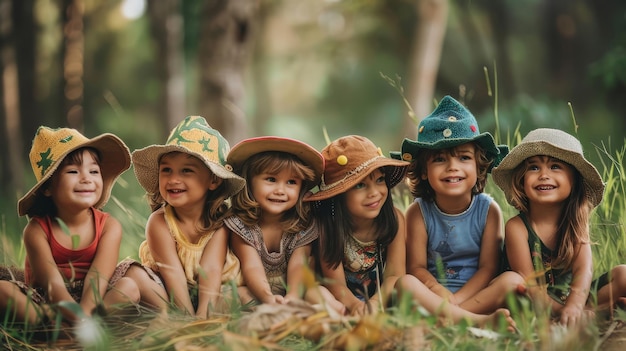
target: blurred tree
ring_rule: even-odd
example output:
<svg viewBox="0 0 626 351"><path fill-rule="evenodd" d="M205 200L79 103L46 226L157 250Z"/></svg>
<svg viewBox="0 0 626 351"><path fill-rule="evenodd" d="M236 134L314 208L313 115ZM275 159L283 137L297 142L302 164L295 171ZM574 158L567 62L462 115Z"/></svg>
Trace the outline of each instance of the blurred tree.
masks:
<svg viewBox="0 0 626 351"><path fill-rule="evenodd" d="M201 13L203 21L201 25L197 63L199 75L198 109L207 119L211 126L218 130L233 144L247 136L245 112L245 93L244 74L251 55L255 26L254 26L258 8L258 1L243 0L208 0L203 2Z"/></svg>
<svg viewBox="0 0 626 351"><path fill-rule="evenodd" d="M184 21L181 11L181 0L160 0L158 1L148 1L148 12L152 37L155 43L156 72L161 83L160 92L161 97L156 104L161 105L155 110L158 115L157 121L163 125L161 129L169 133L181 119L185 117L185 98L186 94L184 74L183 43L183 31ZM160 139L165 140L166 136Z"/></svg>
<svg viewBox="0 0 626 351"><path fill-rule="evenodd" d="M413 37L413 42L409 60L409 69L407 99L413 110L418 121L428 115L432 110L440 61L447 24L449 7L448 0L415 0L415 8L417 15L417 23ZM401 137L413 137L418 130L414 120L407 118L401 131Z"/></svg>
<svg viewBox="0 0 626 351"><path fill-rule="evenodd" d="M62 63L63 81L63 93L65 104L64 114L66 118L67 126L78 130L84 132L84 109L83 105L84 95L84 64L85 52L84 29L84 23L83 19L85 11L85 5L83 0L62 0L63 16L62 15L63 36L63 59Z"/></svg>
<svg viewBox="0 0 626 351"><path fill-rule="evenodd" d="M15 45L17 38L12 17L12 0L0 0L0 89L3 98L1 102L2 110L0 114L1 125L0 130L2 139L5 147L0 148L0 169L3 173L0 177L0 194L12 199L17 195L13 192L23 186L23 178L22 145L20 135L20 118L18 68L16 60Z"/></svg>

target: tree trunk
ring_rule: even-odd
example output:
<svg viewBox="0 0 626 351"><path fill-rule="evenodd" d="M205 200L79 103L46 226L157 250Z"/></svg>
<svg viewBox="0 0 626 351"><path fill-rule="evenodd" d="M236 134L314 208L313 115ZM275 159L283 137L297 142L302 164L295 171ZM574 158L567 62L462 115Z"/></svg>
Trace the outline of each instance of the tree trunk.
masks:
<svg viewBox="0 0 626 351"><path fill-rule="evenodd" d="M183 45L183 17L180 11L180 0L161 0L157 1L148 1L148 14L150 18L151 33L156 45L157 55L157 70L162 87L160 105L157 112L165 134L164 140L169 132L185 117L185 98L186 94L184 74Z"/></svg>
<svg viewBox="0 0 626 351"><path fill-rule="evenodd" d="M433 101L442 48L446 29L449 7L448 0L416 0L416 7L418 20L410 59L409 76L409 84L406 97L415 114L418 122L430 113L434 109ZM405 137L414 138L417 132L417 124L412 120L407 118L403 132Z"/></svg>
<svg viewBox="0 0 626 351"><path fill-rule="evenodd" d="M201 31L198 58L200 76L199 110L205 116L212 127L218 130L233 144L247 136L244 106L244 72L251 50L253 21L256 15L258 2L249 0L206 0L202 10L203 25Z"/></svg>
<svg viewBox="0 0 626 351"><path fill-rule="evenodd" d="M83 0L63 0L63 6L64 10L63 15L63 33L64 37L63 68L64 94L66 123L68 127L74 128L82 132L84 128L83 104L84 96L84 30L83 26L84 8Z"/></svg>
<svg viewBox="0 0 626 351"><path fill-rule="evenodd" d="M13 29L13 24L11 6L11 0L0 0L0 43L0 75L3 95L2 106L3 125L1 129L2 133L3 145L1 153L0 166L2 173L0 177L2 194L6 194L12 199L16 197L15 190L23 188L23 177L22 146L20 135L19 85L18 80L18 69L15 57L15 33Z"/></svg>
<svg viewBox="0 0 626 351"><path fill-rule="evenodd" d="M20 119L20 131L21 142L23 150L21 154L27 155L30 149L30 141L38 128L41 114L36 100L35 91L35 74L36 70L35 65L35 35L36 27L33 11L35 0L12 0L13 24L15 33L19 33L19 39L15 43L15 54L18 73L19 95L19 103Z"/></svg>

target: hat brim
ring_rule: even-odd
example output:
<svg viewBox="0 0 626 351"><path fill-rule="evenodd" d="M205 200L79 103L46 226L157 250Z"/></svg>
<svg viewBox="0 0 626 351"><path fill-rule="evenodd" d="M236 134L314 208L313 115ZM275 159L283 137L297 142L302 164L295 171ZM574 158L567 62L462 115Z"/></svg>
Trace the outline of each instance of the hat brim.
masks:
<svg viewBox="0 0 626 351"><path fill-rule="evenodd" d="M495 183L502 189L509 204L514 205L511 203L512 191L512 185L510 182L513 170L528 158L533 156L542 155L549 156L565 162L573 166L581 174L585 188L586 195L595 207L601 202L605 186L597 169L580 154L580 153L558 147L546 141L536 141L534 142L520 143L512 150L492 172L492 176Z"/></svg>
<svg viewBox="0 0 626 351"><path fill-rule="evenodd" d="M21 216L28 214L33 206L36 198L37 192L45 182L49 180L56 171L64 158L69 154L77 149L89 147L98 150L101 158L100 163L100 168L103 180L103 191L100 200L93 207L102 208L107 202L110 197L112 188L117 178L125 171L130 168L131 162L130 151L123 141L113 134L105 133L90 139L84 143L79 144L67 150L58 157L58 161L54 163L46 173L18 202L18 214Z"/></svg>
<svg viewBox="0 0 626 351"><path fill-rule="evenodd" d="M312 168L315 174L314 184L319 183L324 170L324 160L322 155L315 149L309 145L300 141L291 138L268 136L263 137L249 138L240 142L231 148L227 158L229 163L236 172L240 172L243 165L250 157L261 152L274 151L289 153L294 155L300 159L308 166Z"/></svg>
<svg viewBox="0 0 626 351"><path fill-rule="evenodd" d="M330 189L320 190L315 193L309 193L305 196L304 201L321 201L342 193L348 190L360 182L374 170L380 168L385 168L385 174L386 182L390 189L394 187L403 180L405 176L410 162L383 157L379 157L373 162L366 169L347 178Z"/></svg>
<svg viewBox="0 0 626 351"><path fill-rule="evenodd" d="M133 167L136 178L145 191L152 194L158 192L158 183L159 161L162 155L172 152L179 152L192 155L201 160L209 169L214 174L223 180L223 184L226 197L230 197L240 191L245 185L245 180L223 166L207 159L204 155L192 151L185 147L177 145L154 145L133 151L132 156Z"/></svg>

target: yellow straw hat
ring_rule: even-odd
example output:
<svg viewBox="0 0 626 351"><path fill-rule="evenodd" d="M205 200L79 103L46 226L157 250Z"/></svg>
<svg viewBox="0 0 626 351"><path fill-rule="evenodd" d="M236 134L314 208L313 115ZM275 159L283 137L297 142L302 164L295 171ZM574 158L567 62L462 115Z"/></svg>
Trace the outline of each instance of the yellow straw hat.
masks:
<svg viewBox="0 0 626 351"><path fill-rule="evenodd" d="M101 156L100 167L103 180L103 191L100 199L94 207L102 208L109 199L112 187L118 176L130 167L130 152L124 142L115 135L108 133L102 134L91 139L87 138L75 129L67 128L52 129L41 125L36 132L29 155L31 166L37 182L18 202L18 213L21 217L29 213L35 202L37 193L43 184L52 176L66 156L73 151L80 148L89 147L98 150Z"/></svg>
<svg viewBox="0 0 626 351"><path fill-rule="evenodd" d="M210 127L204 118L199 116L188 116L173 129L164 145L152 145L132 152L132 161L136 178L147 193L158 193L158 181L159 163L161 156L170 152L182 152L196 157L204 163L214 175L222 179L226 197L230 197L240 191L245 185L245 180L233 172L231 166L226 163L226 159L230 150L229 143L218 131Z"/></svg>

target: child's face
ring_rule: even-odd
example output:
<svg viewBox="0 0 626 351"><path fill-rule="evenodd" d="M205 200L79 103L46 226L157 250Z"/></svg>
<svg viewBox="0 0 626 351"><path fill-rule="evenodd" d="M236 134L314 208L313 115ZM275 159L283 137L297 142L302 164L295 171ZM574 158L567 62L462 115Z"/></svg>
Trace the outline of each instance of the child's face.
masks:
<svg viewBox="0 0 626 351"><path fill-rule="evenodd" d="M362 219L370 220L375 219L378 215L387 198L389 191L385 181L385 176L381 169L377 169L373 171L359 183L349 189L346 193L346 206L348 211L352 217L353 221L364 220Z"/></svg>
<svg viewBox="0 0 626 351"><path fill-rule="evenodd" d="M220 179L214 176L204 163L195 157L184 153L177 152L173 152L162 156L159 165L159 191L164 200L173 207L178 208L188 207L191 208L203 208L207 191L211 190L215 190L220 183Z"/></svg>
<svg viewBox="0 0 626 351"><path fill-rule="evenodd" d="M303 180L295 175L291 170L284 169L275 174L261 173L253 176L250 183L251 191L254 200L258 202L260 207L264 214L269 215L281 215L282 213L291 209L300 201L300 194L303 184Z"/></svg>
<svg viewBox="0 0 626 351"><path fill-rule="evenodd" d="M81 210L89 208L95 205L100 200L103 190L103 182L100 167L97 161L88 150L82 150L82 164L64 164L57 169L52 177L51 184L49 188L44 191L45 195L50 197L58 209L69 210Z"/></svg>
<svg viewBox="0 0 626 351"><path fill-rule="evenodd" d="M472 190L477 181L477 170L476 149L473 143L465 143L454 148L454 155L448 150L441 150L441 152L433 154L426 162L426 174L422 175L423 179L428 181L437 196L448 197L455 197L471 195Z"/></svg>
<svg viewBox="0 0 626 351"><path fill-rule="evenodd" d="M526 167L523 180L524 190L530 204L534 203L537 204L541 203L545 204L560 203L568 199L572 190L575 179L575 173L572 166L560 160L547 156L535 156L528 158L525 162Z"/></svg>

